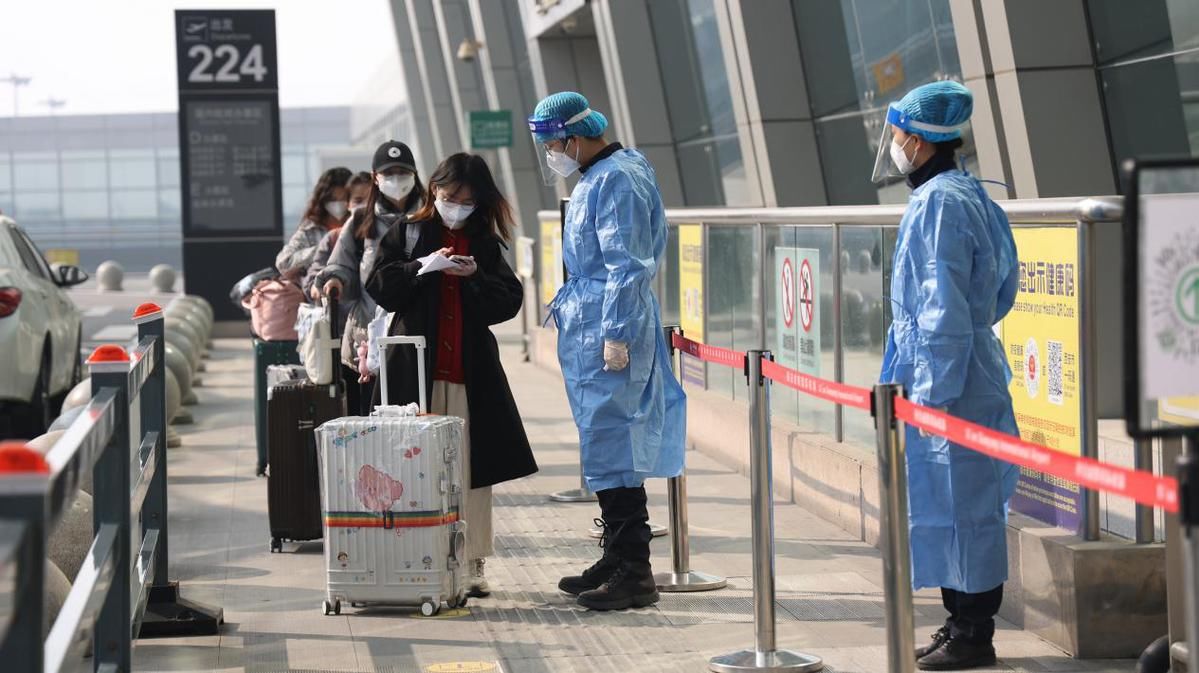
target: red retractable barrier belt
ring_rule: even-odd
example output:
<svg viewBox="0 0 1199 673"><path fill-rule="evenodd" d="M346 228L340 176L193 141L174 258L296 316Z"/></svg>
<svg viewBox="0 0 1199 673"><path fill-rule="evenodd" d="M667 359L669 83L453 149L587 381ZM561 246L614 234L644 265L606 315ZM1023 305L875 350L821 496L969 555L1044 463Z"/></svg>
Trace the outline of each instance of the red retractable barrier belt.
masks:
<svg viewBox="0 0 1199 673"><path fill-rule="evenodd" d="M687 354L704 361L744 370L747 355L743 352L718 347L710 346L687 339L676 332L672 337L672 343L675 348Z"/></svg>
<svg viewBox="0 0 1199 673"><path fill-rule="evenodd" d="M804 374L764 359L762 365L763 375L775 382L809 395L842 405L870 411L872 406L871 401L872 394L870 390L846 385Z"/></svg>
<svg viewBox="0 0 1199 673"><path fill-rule="evenodd" d="M1174 478L1130 469L1101 462L1090 458L1073 456L1022 440L900 398L895 400L896 417L904 422L996 459L1056 476L1095 490L1123 496L1142 504L1162 508L1170 513L1178 510L1178 481Z"/></svg>

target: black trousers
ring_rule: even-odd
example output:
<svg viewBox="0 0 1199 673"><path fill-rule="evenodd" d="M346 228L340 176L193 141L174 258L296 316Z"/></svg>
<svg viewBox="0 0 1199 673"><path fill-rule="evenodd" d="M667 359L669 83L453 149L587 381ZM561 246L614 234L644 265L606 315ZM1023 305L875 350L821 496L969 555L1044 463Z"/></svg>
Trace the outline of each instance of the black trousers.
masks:
<svg viewBox="0 0 1199 673"><path fill-rule="evenodd" d="M347 414L351 416L369 415L370 395L363 392L364 386L358 382L359 372L341 363L340 368L346 396L346 404Z"/></svg>
<svg viewBox="0 0 1199 673"><path fill-rule="evenodd" d="M650 563L650 544L652 533L648 523L647 496L644 487L607 489L596 492L608 536L608 551L624 561L638 567L639 570L648 570Z"/></svg>
<svg viewBox="0 0 1199 673"><path fill-rule="evenodd" d="M988 643L992 641L995 629L994 618L997 614L1002 603L1003 593L1003 584L991 590L980 593L967 593L945 588L941 589L943 605L950 615L946 622L952 636L976 643Z"/></svg>

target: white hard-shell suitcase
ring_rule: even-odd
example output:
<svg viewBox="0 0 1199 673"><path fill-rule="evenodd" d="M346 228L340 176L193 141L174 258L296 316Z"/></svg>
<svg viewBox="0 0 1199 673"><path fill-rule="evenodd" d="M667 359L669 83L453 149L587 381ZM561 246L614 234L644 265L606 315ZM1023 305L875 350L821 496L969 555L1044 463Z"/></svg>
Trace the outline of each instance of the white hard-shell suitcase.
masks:
<svg viewBox="0 0 1199 673"><path fill-rule="evenodd" d="M327 570L326 614L340 614L341 603L419 606L425 616L437 615L443 602L455 608L465 605L469 570L464 556L466 523L458 518L463 499L461 446L464 423L462 418L417 414L415 409L387 405L385 366L380 368L383 404L371 416L338 418L316 429L321 450L322 488ZM378 342L381 350L394 343L417 346L421 395L420 411L424 412L424 337L384 337Z"/></svg>

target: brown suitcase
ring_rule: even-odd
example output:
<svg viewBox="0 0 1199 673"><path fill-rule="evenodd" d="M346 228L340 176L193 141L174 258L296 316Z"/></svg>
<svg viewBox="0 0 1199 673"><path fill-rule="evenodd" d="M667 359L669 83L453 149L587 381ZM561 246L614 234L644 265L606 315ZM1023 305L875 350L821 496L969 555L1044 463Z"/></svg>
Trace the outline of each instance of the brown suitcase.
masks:
<svg viewBox="0 0 1199 673"><path fill-rule="evenodd" d="M314 429L325 422L345 415L345 393L340 384L341 377L335 375L330 385L317 385L305 380L280 382L270 389L267 402L268 458L268 513L271 536L271 552L281 552L283 541L303 541L319 539L323 537L318 458ZM331 298L328 307L328 316L337 317L336 298ZM340 329L334 318L331 325L334 332Z"/></svg>

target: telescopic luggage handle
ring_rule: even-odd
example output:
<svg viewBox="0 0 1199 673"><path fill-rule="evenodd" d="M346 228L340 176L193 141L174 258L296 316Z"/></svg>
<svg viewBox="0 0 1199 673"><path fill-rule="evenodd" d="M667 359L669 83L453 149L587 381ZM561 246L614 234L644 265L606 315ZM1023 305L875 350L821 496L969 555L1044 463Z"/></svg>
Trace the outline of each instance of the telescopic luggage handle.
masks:
<svg viewBox="0 0 1199 673"><path fill-rule="evenodd" d="M418 382L418 406L421 413L427 413L426 402L425 356L426 340L424 336L386 336L377 338L376 342L379 353L380 396L382 406L389 405L386 355L387 345L413 345L416 349L417 372Z"/></svg>

